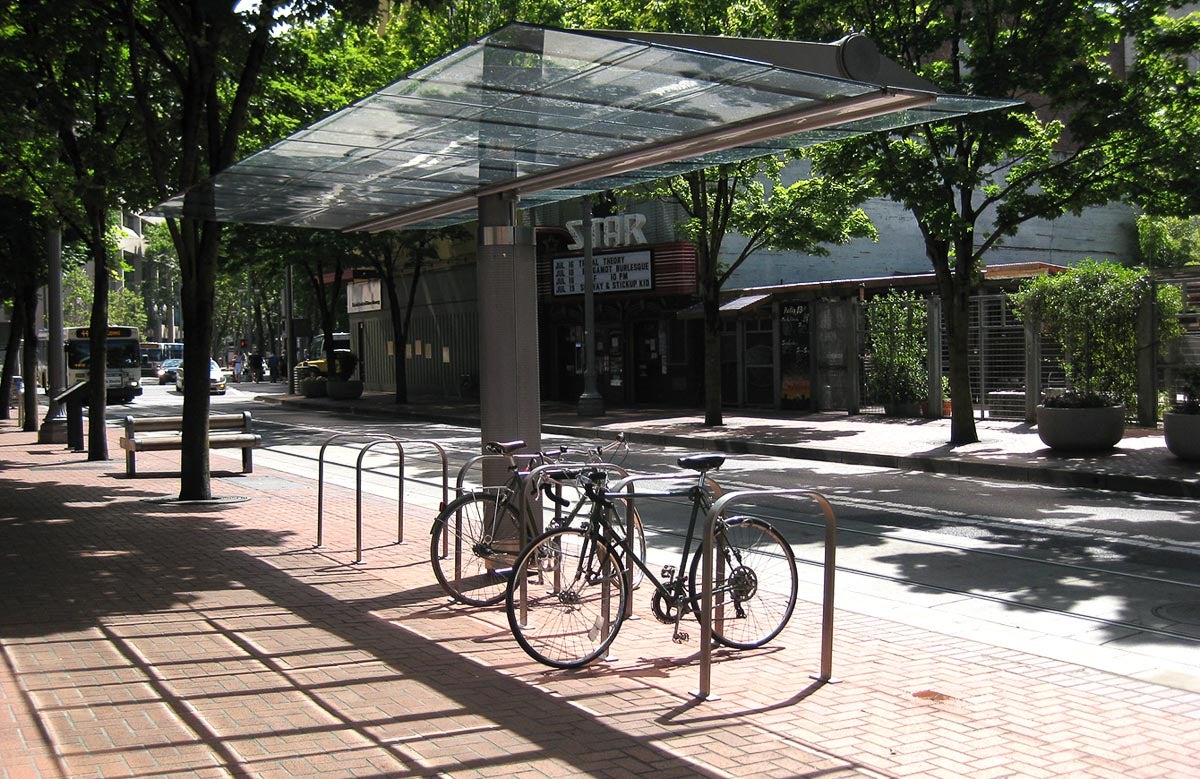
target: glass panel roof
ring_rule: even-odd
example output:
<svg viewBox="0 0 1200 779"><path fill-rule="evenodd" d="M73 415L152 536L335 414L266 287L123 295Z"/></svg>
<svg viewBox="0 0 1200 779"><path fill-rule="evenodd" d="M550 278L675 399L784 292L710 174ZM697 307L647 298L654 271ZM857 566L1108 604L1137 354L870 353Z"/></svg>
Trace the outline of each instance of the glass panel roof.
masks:
<svg viewBox="0 0 1200 779"><path fill-rule="evenodd" d="M563 31L515 22L224 170L207 183L154 208L156 215L343 230L374 230L398 227L432 227L473 220L477 196L515 189L525 208L785 149L1013 105L1006 101L939 95L928 90L851 80L841 73L811 72L755 60L754 41L746 41L744 55L719 54L621 37L621 33ZM776 42L786 46L830 47L838 45ZM720 39L726 51L738 39ZM706 39L688 37L689 46Z"/></svg>

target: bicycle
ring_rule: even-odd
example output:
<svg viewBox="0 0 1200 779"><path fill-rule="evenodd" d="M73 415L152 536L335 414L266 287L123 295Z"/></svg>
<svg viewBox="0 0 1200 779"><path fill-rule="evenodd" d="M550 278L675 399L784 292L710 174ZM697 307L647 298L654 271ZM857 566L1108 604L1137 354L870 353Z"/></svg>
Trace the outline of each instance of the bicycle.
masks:
<svg viewBox="0 0 1200 779"><path fill-rule="evenodd" d="M497 605L503 599L516 557L527 542L543 530L542 509L536 498L539 489L556 508L548 526L554 528L569 525L577 517L586 515L589 498L582 491L575 501L563 499L558 488L571 484L580 471L571 468L570 459L578 456L590 467L624 472L611 459L623 459L629 448L621 434L615 441L601 446L578 449L560 447L558 451L524 455L517 454L525 445L523 441L489 442L484 448L486 453L505 457L510 475L502 486L473 490L453 500L436 516L431 529L430 559L436 579L445 592L457 602L477 606ZM640 520L634 511L634 554L645 554L645 539Z"/></svg>
<svg viewBox="0 0 1200 779"><path fill-rule="evenodd" d="M609 492L604 471L587 471L581 480L592 505L588 521L583 527L552 528L533 540L516 560L506 596L507 615L513 634L524 651L542 664L565 669L582 667L605 654L621 629L632 592L626 559L653 585L651 608L658 621L674 625L673 641L680 644L690 639L680 626L685 612L698 615L702 584L702 544L698 544L684 575L699 518L709 511L713 500L706 486L708 472L722 465L723 455L699 455L679 459L678 466L698 472L696 481L684 490L664 493L673 496L687 495L691 502L691 518L678 565L663 566L660 577L650 570L643 556L629 554L628 543L613 530L617 520L615 500L625 500L617 493L628 479L617 482ZM799 582L792 548L770 524L753 517L717 518L713 538L715 555L713 639L718 644L740 649L760 647L782 632L794 610Z"/></svg>

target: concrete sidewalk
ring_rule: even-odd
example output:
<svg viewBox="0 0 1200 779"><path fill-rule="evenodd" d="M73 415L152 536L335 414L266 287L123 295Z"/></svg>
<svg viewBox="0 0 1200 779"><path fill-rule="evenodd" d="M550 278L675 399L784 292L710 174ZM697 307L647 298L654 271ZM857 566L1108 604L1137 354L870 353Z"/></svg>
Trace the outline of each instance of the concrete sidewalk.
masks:
<svg viewBox="0 0 1200 779"><path fill-rule="evenodd" d="M0 705L0 776L653 776L1192 777L1200 775L1200 692L1131 672L1106 671L990 643L954 625L917 626L838 603L833 671L840 684L815 684L807 676L818 664L820 589L814 577L801 579L801 603L787 631L763 650L718 653L713 682L721 700L698 702L688 693L697 686L696 646L671 644L669 628L648 617L626 623L615 644L617 660L576 672L553 671L529 661L512 640L502 611L448 605L431 576L426 539L433 506L408 507L406 544L394 544L396 502L368 494L364 500L365 563L353 565L353 491L332 485L325 547L313 549L316 487L306 474L272 469L268 452L257 458L255 474L239 476L237 453L213 452L214 502L183 504L167 500L178 491L178 453L142 453L138 478L126 478L121 459L95 463L0 423ZM636 612L650 614L642 591Z"/></svg>

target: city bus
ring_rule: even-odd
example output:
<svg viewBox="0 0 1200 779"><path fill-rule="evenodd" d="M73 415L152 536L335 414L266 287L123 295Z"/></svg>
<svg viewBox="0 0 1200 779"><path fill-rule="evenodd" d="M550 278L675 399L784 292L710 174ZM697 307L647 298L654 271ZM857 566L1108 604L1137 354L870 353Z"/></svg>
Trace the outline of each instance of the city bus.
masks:
<svg viewBox="0 0 1200 779"><path fill-rule="evenodd" d="M140 339L138 328L123 326L109 326L107 330L106 389L107 403L128 403L135 397L142 394L140 359ZM90 327L71 327L65 329L66 373L66 386L70 387L79 382L88 380L89 367L91 362Z"/></svg>
<svg viewBox="0 0 1200 779"><path fill-rule="evenodd" d="M142 377L157 377L159 367L166 359L183 359L183 344L172 342L141 342L140 347L141 373Z"/></svg>

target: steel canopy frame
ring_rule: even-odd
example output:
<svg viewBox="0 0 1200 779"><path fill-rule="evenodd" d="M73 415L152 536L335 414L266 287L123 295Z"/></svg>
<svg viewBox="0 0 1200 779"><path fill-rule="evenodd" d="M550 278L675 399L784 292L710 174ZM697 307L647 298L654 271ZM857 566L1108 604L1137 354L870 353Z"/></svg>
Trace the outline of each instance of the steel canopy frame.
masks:
<svg viewBox="0 0 1200 779"><path fill-rule="evenodd" d="M589 161L477 189L392 215L345 227L344 231L364 231L373 233L415 225L421 222L462 212L475 207L479 198L511 192L519 195L569 187L601 178L640 170L654 166L698 158L711 153L728 150L801 132L821 129L933 104L937 99L936 93L921 91L884 88L877 92L845 98L833 103L781 111L758 118L685 135L668 142L657 142L599 157Z"/></svg>
<svg viewBox="0 0 1200 779"><path fill-rule="evenodd" d="M718 164L882 130L889 130L1012 105L1012 101L948 95L881 55L869 39L855 34L833 44L613 31L569 31L514 22L242 160L202 184L155 207L151 215L348 231L437 227L474 220L478 198L506 192L518 194L525 209Z"/></svg>

